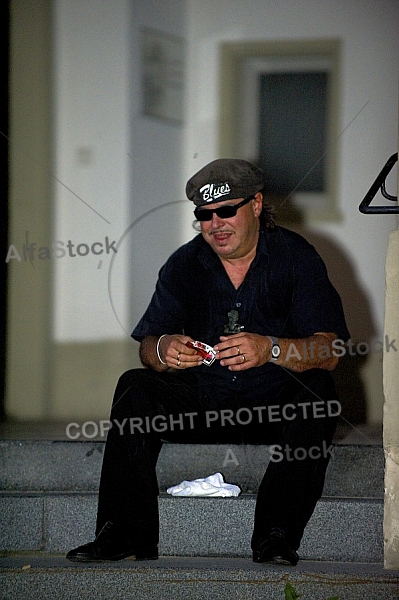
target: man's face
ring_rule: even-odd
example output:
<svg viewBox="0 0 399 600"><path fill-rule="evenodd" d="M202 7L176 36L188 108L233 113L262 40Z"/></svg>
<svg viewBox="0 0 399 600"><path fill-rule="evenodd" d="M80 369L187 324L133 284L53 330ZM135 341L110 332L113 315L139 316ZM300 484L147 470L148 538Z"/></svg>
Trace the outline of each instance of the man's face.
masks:
<svg viewBox="0 0 399 600"><path fill-rule="evenodd" d="M205 240L212 248L219 257L223 259L232 259L243 258L251 254L255 249L257 244L259 231L259 216L262 210L262 193L257 193L254 199L238 209L235 217L221 218L214 211L212 214L212 219L208 221L200 221L201 232ZM239 204L244 199L240 198L222 202L214 203L208 206L201 207L201 209L213 211L222 206Z"/></svg>

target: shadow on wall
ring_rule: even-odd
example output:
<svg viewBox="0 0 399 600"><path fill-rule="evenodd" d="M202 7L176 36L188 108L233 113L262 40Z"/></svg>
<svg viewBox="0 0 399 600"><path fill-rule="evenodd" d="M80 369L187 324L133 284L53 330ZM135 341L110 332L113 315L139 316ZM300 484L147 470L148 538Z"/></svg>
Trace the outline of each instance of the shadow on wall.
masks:
<svg viewBox="0 0 399 600"><path fill-rule="evenodd" d="M291 207L286 207L284 211L276 210L276 222L301 234L314 246L326 264L330 279L340 295L343 305L347 324L354 347L340 358L338 365L333 374L342 408L342 416L352 425L366 423L368 415L367 407L368 403L367 394L361 374L369 359L369 353L364 350L370 348L376 334L369 302L366 293L361 287L354 268L349 258L336 241L328 237L312 231L303 223L299 212ZM358 353L355 346L361 342Z"/></svg>

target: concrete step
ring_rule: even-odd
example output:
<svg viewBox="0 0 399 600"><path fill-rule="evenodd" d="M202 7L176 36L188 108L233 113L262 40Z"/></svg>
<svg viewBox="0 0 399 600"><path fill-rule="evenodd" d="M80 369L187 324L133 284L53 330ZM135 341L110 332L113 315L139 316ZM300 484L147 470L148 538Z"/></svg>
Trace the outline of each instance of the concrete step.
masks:
<svg viewBox="0 0 399 600"><path fill-rule="evenodd" d="M160 552L165 555L249 557L256 493L270 456L267 446L186 445L164 444L158 466L158 477L162 493L159 501L161 522ZM97 503L97 494L104 446L104 442L76 441L2 441L0 445L0 513L3 517L0 523L0 549L4 551L62 553L93 538ZM328 472L323 496L307 528L300 550L301 557L309 560L381 562L383 554L383 448L374 446L349 446L337 445ZM238 484L244 492L239 498L172 498L164 493L166 488L183 480L206 476L220 470L228 482Z"/></svg>
<svg viewBox="0 0 399 600"><path fill-rule="evenodd" d="M98 487L104 446L104 442L92 441L0 441L0 490L37 491L97 491ZM218 471L223 473L226 481L239 485L243 493L256 493L270 458L269 447L258 445L206 445L164 444L159 459L157 469L159 484L161 492L183 480L207 476ZM370 498L383 498L384 480L384 455L382 446L366 445L336 445L329 466L324 491L324 496Z"/></svg>
<svg viewBox="0 0 399 600"><path fill-rule="evenodd" d="M176 498L162 494L159 501L160 519L160 554L172 556L216 556L247 557L251 555L250 545L256 496L252 495L242 495L237 498ZM65 553L70 549L93 539L97 502L97 493L3 492L0 497L0 512L3 516L1 524L0 547L1 551L25 552L42 551L48 553ZM306 529L300 550L300 557L310 560L365 562L383 562L383 501L376 499L362 499L324 498L319 503Z"/></svg>
<svg viewBox="0 0 399 600"><path fill-rule="evenodd" d="M107 563L99 565L80 565L71 563L61 556L25 555L0 558L0 593L3 600L27 599L32 600L69 600L75 598L106 600L117 598L140 600L202 600L210 598L217 600L235 599L240 600L283 600L285 585L288 580L304 600L324 600L335 595L341 600L397 600L399 595L399 571L385 571L380 564L348 564L333 562L314 562L300 561L295 568L253 564L249 559L235 558L199 558L161 557L158 561L138 562L127 560L117 563Z"/></svg>

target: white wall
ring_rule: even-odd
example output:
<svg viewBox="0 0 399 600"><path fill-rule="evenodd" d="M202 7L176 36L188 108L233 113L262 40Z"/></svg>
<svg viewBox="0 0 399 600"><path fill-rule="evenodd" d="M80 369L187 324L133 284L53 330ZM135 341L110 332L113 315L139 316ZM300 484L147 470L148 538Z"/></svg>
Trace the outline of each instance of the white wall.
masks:
<svg viewBox="0 0 399 600"><path fill-rule="evenodd" d="M144 219L136 229L134 222L149 210L182 197L180 177L182 126L142 115L140 35L142 27L150 27L168 34L183 36L185 17L182 0L160 3L156 1L100 0L56 0L55 5L54 51L55 99L55 170L57 181L54 186L54 239L75 244L101 242L108 236L110 242L122 240L116 254L111 248L108 254L71 257L67 248L67 255L55 261L54 314L54 336L57 341L66 342L105 340L124 338L129 335L151 294L155 275L165 255L178 245L178 229L171 243L170 226L163 237L156 225L156 217ZM161 228L165 226L165 214L161 213ZM174 221L176 210L169 216Z"/></svg>
<svg viewBox="0 0 399 600"><path fill-rule="evenodd" d="M116 0L111 3L106 0L85 1L73 0L57 0L55 4L54 25L54 123L55 173L58 181L54 181L54 239L76 244L71 253L76 254L76 245L83 243L90 245L99 242L118 240L128 220L131 171L129 154L130 142L130 62L128 53L131 18L129 4L126 0ZM54 336L57 341L96 340L120 336L118 325L110 308L107 283L108 267L113 251L97 256L91 253L86 256L71 257L67 249L67 255L54 261ZM118 284L121 295L126 296L126 285L122 279ZM120 308L123 313L127 310L127 299ZM126 266L126 259L120 256L120 260Z"/></svg>
<svg viewBox="0 0 399 600"><path fill-rule="evenodd" d="M132 101L130 148L132 179L130 194L129 230L124 240L129 252L129 266L124 273L116 267L113 279L129 276L129 313L123 327L130 333L142 315L152 295L158 270L173 250L193 235L191 227L183 225L184 215L188 216L191 210L188 201L184 201L183 142L183 135L187 117L184 109L179 123L143 115L141 71L140 57L141 53L140 41L143 28L149 28L180 40L185 44L189 42L186 32L186 9L184 0L170 0L166 2L142 0L134 0L133 5L133 14L130 50L132 61L131 97ZM187 70L186 56L184 51L182 57Z"/></svg>

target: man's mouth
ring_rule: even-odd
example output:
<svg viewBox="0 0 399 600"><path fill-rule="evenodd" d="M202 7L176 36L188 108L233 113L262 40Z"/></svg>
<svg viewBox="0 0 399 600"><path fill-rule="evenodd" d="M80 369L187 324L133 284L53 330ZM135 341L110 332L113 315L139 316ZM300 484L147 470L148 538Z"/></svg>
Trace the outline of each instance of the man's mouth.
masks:
<svg viewBox="0 0 399 600"><path fill-rule="evenodd" d="M220 243L226 241L232 234L231 232L223 231L214 231L216 232L211 232L212 237L218 242Z"/></svg>

